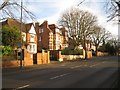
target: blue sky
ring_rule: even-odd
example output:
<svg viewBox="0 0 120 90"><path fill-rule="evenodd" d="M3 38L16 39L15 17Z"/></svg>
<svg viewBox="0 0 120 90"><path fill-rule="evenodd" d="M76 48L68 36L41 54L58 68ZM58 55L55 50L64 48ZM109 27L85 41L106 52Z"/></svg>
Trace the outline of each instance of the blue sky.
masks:
<svg viewBox="0 0 120 90"><path fill-rule="evenodd" d="M63 12L67 9L68 9L73 6L73 7L77 6L78 3L84 0L22 0L25 2L23 3L25 7L26 7L32 12L36 15L36 21L40 22L41 24L44 20L48 20L49 25L50 24L54 23L57 24L57 22L60 17L60 16L62 13ZM107 15L105 13L105 9L104 7L106 0L85 0L85 2L80 5L79 8L83 10L86 10L92 13L98 17L98 23L102 26L106 28L106 30L107 30L111 32L116 35L118 34L118 26L111 21L112 22L106 22L107 18L106 19ZM13 1L17 1L16 0L13 0ZM29 19L28 22L30 22ZM19 1L21 0L17 0L18 1Z"/></svg>

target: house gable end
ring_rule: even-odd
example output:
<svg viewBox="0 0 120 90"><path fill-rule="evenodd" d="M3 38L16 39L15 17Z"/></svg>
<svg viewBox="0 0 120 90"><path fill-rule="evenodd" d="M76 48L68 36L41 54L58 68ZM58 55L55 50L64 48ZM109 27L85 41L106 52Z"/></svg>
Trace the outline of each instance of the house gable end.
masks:
<svg viewBox="0 0 120 90"><path fill-rule="evenodd" d="M30 34L35 34L36 36L36 32L34 26L32 25L29 31Z"/></svg>

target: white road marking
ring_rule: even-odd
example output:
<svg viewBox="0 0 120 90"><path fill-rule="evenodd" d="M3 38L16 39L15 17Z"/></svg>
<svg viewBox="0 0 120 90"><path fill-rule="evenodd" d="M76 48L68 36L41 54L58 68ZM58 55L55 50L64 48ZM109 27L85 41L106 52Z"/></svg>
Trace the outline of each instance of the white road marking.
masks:
<svg viewBox="0 0 120 90"><path fill-rule="evenodd" d="M83 66L81 65L77 66L71 67L71 69L77 68Z"/></svg>
<svg viewBox="0 0 120 90"><path fill-rule="evenodd" d="M85 67L89 65L84 65Z"/></svg>
<svg viewBox="0 0 120 90"><path fill-rule="evenodd" d="M13 89L16 90L24 88L31 86L29 85L25 85L20 87L16 88L18 89Z"/></svg>
<svg viewBox="0 0 120 90"><path fill-rule="evenodd" d="M65 66L65 64L60 65L63 66Z"/></svg>
<svg viewBox="0 0 120 90"><path fill-rule="evenodd" d="M98 63L90 66L88 67L93 67L99 65L97 64L106 63L106 61L102 61L104 62Z"/></svg>
<svg viewBox="0 0 120 90"><path fill-rule="evenodd" d="M101 62L103 63L107 62L105 61Z"/></svg>
<svg viewBox="0 0 120 90"><path fill-rule="evenodd" d="M65 76L71 73L65 73L67 74L62 74L51 78L49 79L54 79Z"/></svg>
<svg viewBox="0 0 120 90"><path fill-rule="evenodd" d="M96 63L98 64L95 64L88 67L93 67L98 65L99 64L101 63Z"/></svg>

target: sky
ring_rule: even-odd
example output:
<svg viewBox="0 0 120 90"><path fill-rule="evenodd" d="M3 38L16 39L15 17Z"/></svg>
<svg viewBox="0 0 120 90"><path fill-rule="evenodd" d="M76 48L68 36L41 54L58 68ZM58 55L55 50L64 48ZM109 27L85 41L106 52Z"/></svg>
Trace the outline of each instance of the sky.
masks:
<svg viewBox="0 0 120 90"><path fill-rule="evenodd" d="M47 20L49 24L57 24L58 21L60 17L63 12L71 7L77 7L83 10L86 10L90 12L94 15L97 16L98 20L98 24L102 26L112 33L114 35L118 35L118 28L117 24L111 21L109 22L107 22L108 19L106 14L105 11L105 1L107 0L84 0L86 1L82 0L22 0L24 1L23 5L29 9L36 17L36 20L34 21L38 22L43 23L44 20ZM83 3L78 6L77 6L81 1L85 1ZM29 19L28 22L30 22ZM19 1L21 0L17 0Z"/></svg>

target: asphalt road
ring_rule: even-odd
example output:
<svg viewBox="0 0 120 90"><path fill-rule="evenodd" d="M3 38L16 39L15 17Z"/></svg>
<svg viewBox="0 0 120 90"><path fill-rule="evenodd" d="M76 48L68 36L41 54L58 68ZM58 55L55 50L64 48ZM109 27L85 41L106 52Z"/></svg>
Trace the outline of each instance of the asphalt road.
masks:
<svg viewBox="0 0 120 90"><path fill-rule="evenodd" d="M29 88L113 88L118 78L118 57L116 56L107 56L103 57L94 57L94 58L90 60L86 60L68 61L60 63L53 63L45 65L38 65L34 67L22 69L23 70L15 69L17 70L13 72L9 70L3 70L2 77L2 88L10 88L15 90Z"/></svg>

